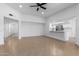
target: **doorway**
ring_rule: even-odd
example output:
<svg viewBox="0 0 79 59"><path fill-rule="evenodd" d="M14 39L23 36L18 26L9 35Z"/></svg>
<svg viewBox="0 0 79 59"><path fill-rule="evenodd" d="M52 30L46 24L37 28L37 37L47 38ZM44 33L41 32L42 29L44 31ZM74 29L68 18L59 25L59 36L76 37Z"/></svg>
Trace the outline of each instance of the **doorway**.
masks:
<svg viewBox="0 0 79 59"><path fill-rule="evenodd" d="M76 38L76 19L77 21L76 17L73 18L69 20L69 21L71 28L69 31L70 31L69 36L70 42L75 42Z"/></svg>
<svg viewBox="0 0 79 59"><path fill-rule="evenodd" d="M18 38L19 34L19 21L18 20L7 17L4 17L4 41L6 41L6 39L13 38L14 37Z"/></svg>
<svg viewBox="0 0 79 59"><path fill-rule="evenodd" d="M74 43L76 39L76 19L77 21L76 17L72 17L74 18L70 18L67 20L67 24L64 24L65 32L65 37L66 41L68 41Z"/></svg>

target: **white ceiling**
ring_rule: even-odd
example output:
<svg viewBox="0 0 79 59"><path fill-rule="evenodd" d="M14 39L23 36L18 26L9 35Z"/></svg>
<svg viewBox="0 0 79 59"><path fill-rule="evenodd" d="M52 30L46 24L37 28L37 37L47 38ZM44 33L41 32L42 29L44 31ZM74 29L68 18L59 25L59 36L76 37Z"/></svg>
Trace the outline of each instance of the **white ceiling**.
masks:
<svg viewBox="0 0 79 59"><path fill-rule="evenodd" d="M30 15L38 16L41 17L45 17L43 18L48 17L54 14L55 14L60 11L64 9L72 6L76 4L74 3L48 3L45 5L44 5L47 9L46 10L40 9L37 13L35 6L34 8L32 7L28 7L31 5L36 5L33 3L8 3L6 4L13 8L17 10L23 14ZM23 7L21 8L19 8L19 5L23 5ZM44 14L41 13L44 12Z"/></svg>

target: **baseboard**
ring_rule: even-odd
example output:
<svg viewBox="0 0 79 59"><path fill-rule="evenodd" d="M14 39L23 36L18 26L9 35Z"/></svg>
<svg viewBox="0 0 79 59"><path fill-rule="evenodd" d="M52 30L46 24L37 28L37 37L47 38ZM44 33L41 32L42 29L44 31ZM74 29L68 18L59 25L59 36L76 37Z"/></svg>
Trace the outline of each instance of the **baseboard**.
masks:
<svg viewBox="0 0 79 59"><path fill-rule="evenodd" d="M55 39L61 41L66 42L66 40L64 38L63 40L52 36L52 37L48 35L43 35L49 38Z"/></svg>
<svg viewBox="0 0 79 59"><path fill-rule="evenodd" d="M21 38L31 37L35 37L44 36L46 35L35 35L33 36L22 36Z"/></svg>

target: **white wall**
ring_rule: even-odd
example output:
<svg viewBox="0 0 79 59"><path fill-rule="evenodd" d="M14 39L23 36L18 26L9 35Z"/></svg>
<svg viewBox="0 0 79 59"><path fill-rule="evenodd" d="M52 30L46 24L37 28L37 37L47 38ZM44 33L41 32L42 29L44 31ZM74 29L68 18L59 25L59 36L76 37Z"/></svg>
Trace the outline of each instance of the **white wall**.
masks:
<svg viewBox="0 0 79 59"><path fill-rule="evenodd" d="M75 16L77 17L78 16L79 18L79 13L77 13L78 11L77 12L77 7L79 7L79 5L75 5L75 6L70 7L72 8L65 9L59 12L52 16L48 18L46 25L46 30L45 31L47 36L49 36L53 37L53 36L57 38L62 38L60 39L64 40L63 34L61 32L60 34L58 33L54 34L56 33L50 33L48 30L48 26L50 22L57 21L65 20L69 20L69 18L71 18ZM78 8L78 10L79 10L79 9ZM78 14L78 15L77 16L77 14Z"/></svg>
<svg viewBox="0 0 79 59"><path fill-rule="evenodd" d="M22 28L21 29L22 37L37 36L44 35L44 25L39 23L35 23L27 22L22 22L22 26L21 24Z"/></svg>
<svg viewBox="0 0 79 59"><path fill-rule="evenodd" d="M45 23L46 20L40 17L29 15L22 15L21 17L22 21L31 22L36 22L41 23Z"/></svg>
<svg viewBox="0 0 79 59"><path fill-rule="evenodd" d="M30 36L37 36L44 35L45 24L44 26L45 20L42 18L41 18L34 16L27 15L23 15L21 19L22 19L21 28L22 26L21 31L22 35L21 33L22 37L24 37L27 36L25 37Z"/></svg>
<svg viewBox="0 0 79 59"><path fill-rule="evenodd" d="M4 44L4 16L9 16L9 13L12 13L14 18L16 18L20 19L20 15L22 15L17 11L12 8L7 6L6 4L0 3L0 44Z"/></svg>

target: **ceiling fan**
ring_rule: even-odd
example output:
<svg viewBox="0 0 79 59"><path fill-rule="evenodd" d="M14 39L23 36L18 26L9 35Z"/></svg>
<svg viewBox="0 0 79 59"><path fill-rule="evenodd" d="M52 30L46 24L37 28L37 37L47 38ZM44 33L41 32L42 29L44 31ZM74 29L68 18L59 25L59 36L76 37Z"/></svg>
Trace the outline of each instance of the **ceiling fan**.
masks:
<svg viewBox="0 0 79 59"><path fill-rule="evenodd" d="M41 7L43 9L46 10L46 7L43 6L48 3L36 3L36 5L32 5L29 7L37 7L36 11L37 10L38 12Z"/></svg>

